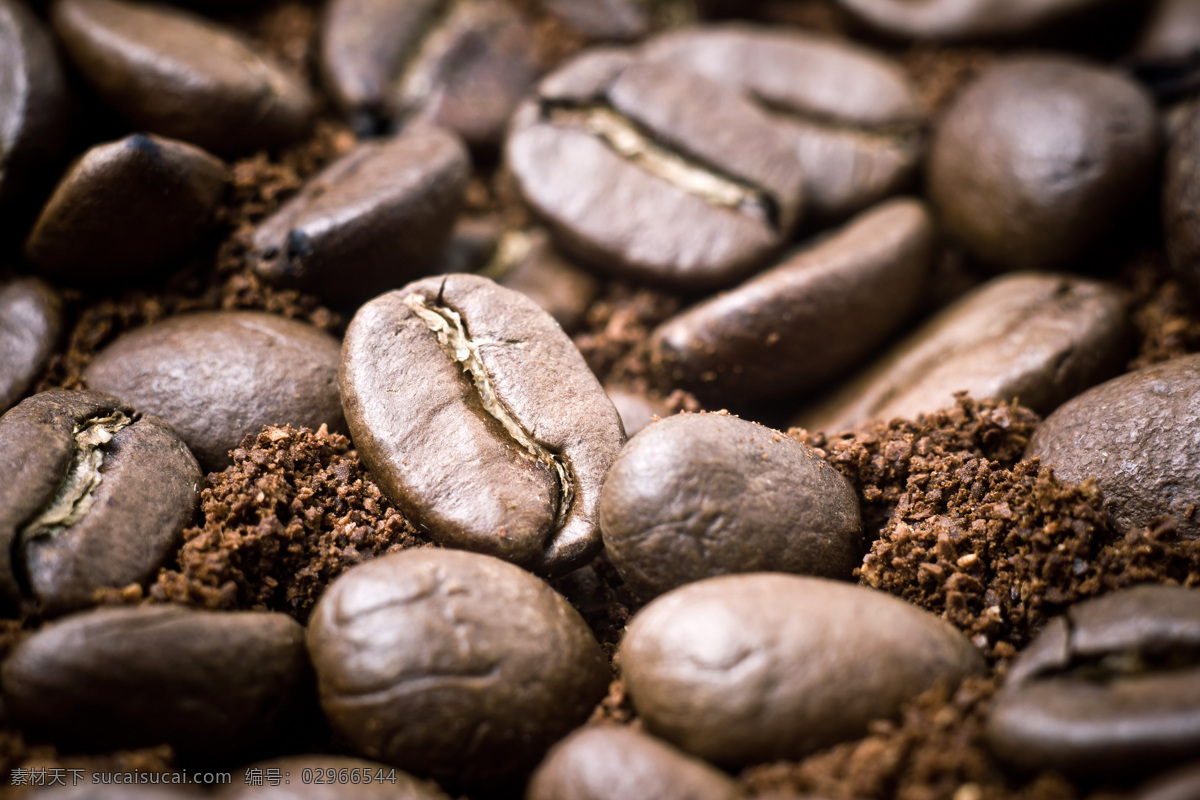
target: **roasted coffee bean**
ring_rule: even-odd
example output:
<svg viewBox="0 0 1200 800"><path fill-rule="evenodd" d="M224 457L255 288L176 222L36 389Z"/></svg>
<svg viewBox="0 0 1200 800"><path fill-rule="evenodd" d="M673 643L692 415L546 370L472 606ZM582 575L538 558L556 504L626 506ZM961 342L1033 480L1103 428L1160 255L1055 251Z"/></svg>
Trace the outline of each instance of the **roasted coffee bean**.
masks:
<svg viewBox="0 0 1200 800"><path fill-rule="evenodd" d="M1171 269L1196 298L1200 298L1200 196L1200 106L1189 106L1183 113L1183 121L1168 153L1166 165L1163 206L1167 246Z"/></svg>
<svg viewBox="0 0 1200 800"><path fill-rule="evenodd" d="M333 727L362 754L414 772L472 782L516 773L537 763L550 745L585 720L610 680L607 660L580 615L543 581L516 567L484 555L429 547L390 554L351 569L332 584L316 606L308 631L308 647L317 672L322 705Z"/></svg>
<svg viewBox="0 0 1200 800"><path fill-rule="evenodd" d="M848 579L863 557L862 524L857 496L845 478L805 445L763 426L726 415L684 414L653 424L628 443L610 469L601 498L601 526L607 557L633 591L646 600L683 584L718 575L769 570Z"/></svg>
<svg viewBox="0 0 1200 800"><path fill-rule="evenodd" d="M67 100L64 77L49 34L22 0L0 0L0 167L0 201L7 201L19 195L51 160L56 157L63 143L67 118Z"/></svg>
<svg viewBox="0 0 1200 800"><path fill-rule="evenodd" d="M261 312L205 312L178 316L126 333L98 354L84 374L90 387L125 398L141 411L162 417L181 435L205 470L220 470L232 462L228 454L245 436L258 433L264 425L290 424L299 427L344 429L338 395L337 370L340 348L336 339L306 324Z"/></svg>
<svg viewBox="0 0 1200 800"><path fill-rule="evenodd" d="M656 416L663 419L671 415L673 410L663 401L641 393L610 387L605 392L619 413L627 437L632 437L651 423Z"/></svg>
<svg viewBox="0 0 1200 800"><path fill-rule="evenodd" d="M528 298L479 276L454 275L422 280L373 300L356 313L344 341L340 380L346 417L360 456L382 488L412 520L442 544L496 555L544 574L560 574L587 562L599 549L598 509L602 482L624 439L619 417L576 348L557 323Z"/></svg>
<svg viewBox="0 0 1200 800"><path fill-rule="evenodd" d="M1140 586L1078 604L1050 623L1014 662L989 714L986 733L992 750L1004 761L1023 770L1048 770L1090 777L1151 773L1171 764L1195 758L1200 749L1200 591L1180 587Z"/></svg>
<svg viewBox="0 0 1200 800"><path fill-rule="evenodd" d="M849 584L809 577L761 573L713 578L685 586L655 600L633 617L619 653L627 687L647 730L704 759L729 767L802 756L829 745L863 736L870 721L895 717L908 700L942 680L952 684L984 669L983 659L962 634L934 615L884 593Z"/></svg>
<svg viewBox="0 0 1200 800"><path fill-rule="evenodd" d="M319 61L326 86L340 108L355 119L356 126L367 132L385 121L422 117L457 133L473 146L498 145L513 109L539 76L532 31L519 13L502 0L334 0L326 7Z"/></svg>
<svg viewBox="0 0 1200 800"><path fill-rule="evenodd" d="M0 415L23 397L54 351L62 329L62 302L57 292L39 279L23 278L0 284Z"/></svg>
<svg viewBox="0 0 1200 800"><path fill-rule="evenodd" d="M136 133L119 141L93 147L66 173L41 214L25 245L26 258L45 273L69 282L109 284L144 277L165 268L195 242L224 192L226 170L223 162L200 149L182 142Z"/></svg>
<svg viewBox="0 0 1200 800"><path fill-rule="evenodd" d="M897 37L950 41L981 39L1015 38L1077 18L1085 17L1088 13L1114 4L1115 0L917 0L838 0L839 5L860 20L881 32Z"/></svg>
<svg viewBox="0 0 1200 800"><path fill-rule="evenodd" d="M631 52L600 48L583 54L541 82L536 99L526 101L516 113L506 147L507 161L525 198L566 251L599 269L688 291L728 284L746 276L775 252L801 218L804 190L802 169L794 143L751 100L734 89L667 63L638 62Z"/></svg>
<svg viewBox="0 0 1200 800"><path fill-rule="evenodd" d="M964 391L978 399L1015 400L1043 414L1120 370L1127 353L1129 336L1124 300L1116 289L1090 280L1066 276L1019 273L993 279L934 316L889 353L826 400L802 413L794 424L814 431L839 432L870 422L902 418L909 419L953 405L955 392Z"/></svg>
<svg viewBox="0 0 1200 800"><path fill-rule="evenodd" d="M652 364L664 381L681 386L717 406L781 397L818 387L850 368L876 348L908 318L922 297L935 255L936 231L924 204L911 200L897 200L859 216L835 236L791 255L778 265L734 289L706 301L663 323L652 335Z"/></svg>
<svg viewBox="0 0 1200 800"><path fill-rule="evenodd" d="M256 763L246 770L259 769L264 775L273 771L282 778L279 786L267 781L264 785L236 785L215 795L220 800L449 800L435 785L417 779L388 765L345 756L313 754L284 757Z"/></svg>
<svg viewBox="0 0 1200 800"><path fill-rule="evenodd" d="M256 228L251 258L257 272L274 281L316 292L332 303L354 305L430 272L447 243L463 201L469 172L468 156L460 141L449 133L428 127L389 141L370 141L362 143L307 182L301 191Z"/></svg>
<svg viewBox="0 0 1200 800"><path fill-rule="evenodd" d="M50 624L18 645L1 667L5 715L27 730L48 734L63 745L114 748L169 744L183 756L204 757L233 754L273 732L289 713L311 703L308 665L304 649L304 629L286 614L258 612L210 612L163 606L99 609Z"/></svg>
<svg viewBox="0 0 1200 800"><path fill-rule="evenodd" d="M625 727L589 727L582 729L555 746L533 776L525 795L526 800L733 800L739 796L734 783L726 774L652 737Z"/></svg>
<svg viewBox="0 0 1200 800"><path fill-rule="evenodd" d="M795 144L803 168L808 211L824 220L844 218L899 190L909 180L922 154L918 129L924 120L916 92L900 65L864 48L804 33L731 25L684 29L658 37L644 47L644 59L672 63L748 93Z"/></svg>
<svg viewBox="0 0 1200 800"><path fill-rule="evenodd" d="M31 603L44 614L55 614L87 606L99 589L122 587L151 579L179 545L183 528L190 523L198 501L202 476L194 457L164 421L142 416L117 398L99 393L52 390L28 398L0 418L0 468L9 478L0 484L0 594L9 603Z"/></svg>
<svg viewBox="0 0 1200 800"><path fill-rule="evenodd" d="M1028 56L1001 61L964 89L944 115L931 144L928 172L929 194L949 232L964 243L979 260L1002 269L1053 269L1069 265L1148 187L1158 156L1160 131L1153 101L1143 89L1117 72L1084 61L1058 56Z"/></svg>
<svg viewBox="0 0 1200 800"><path fill-rule="evenodd" d="M545 229L507 231L498 242L495 254L483 273L501 285L521 292L532 299L569 332L581 327L588 308L599 293L600 282L586 271L567 260L554 249Z"/></svg>
<svg viewBox="0 0 1200 800"><path fill-rule="evenodd" d="M1200 521L1194 512L1200 504L1200 441L1195 433L1200 424L1200 355L1180 357L1117 377L1074 398L1040 424L1029 445L1027 455L1040 457L1063 480L1077 482L1094 477L1104 494L1104 507L1122 530L1149 525L1160 516L1171 516L1183 538L1200 538Z"/></svg>
<svg viewBox="0 0 1200 800"><path fill-rule="evenodd" d="M101 99L121 113L137 128L189 142L219 153L279 146L307 134L313 102L303 82L253 51L236 33L215 23L173 7L116 0L55 0L51 10L54 29L70 58Z"/></svg>

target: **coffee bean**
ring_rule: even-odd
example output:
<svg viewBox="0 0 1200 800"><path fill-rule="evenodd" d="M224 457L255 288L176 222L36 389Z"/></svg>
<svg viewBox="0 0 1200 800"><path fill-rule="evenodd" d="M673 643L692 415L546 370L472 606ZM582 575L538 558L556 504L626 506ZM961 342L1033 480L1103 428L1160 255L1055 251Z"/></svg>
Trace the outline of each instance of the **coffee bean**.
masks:
<svg viewBox="0 0 1200 800"><path fill-rule="evenodd" d="M316 607L309 627L308 645L317 673L323 709L334 728L364 755L419 773L472 782L513 774L536 764L550 745L582 722L604 693L609 680L607 661L580 615L544 582L516 567L490 557L465 552L430 548L390 554L351 569L331 585Z"/></svg>
<svg viewBox="0 0 1200 800"><path fill-rule="evenodd" d="M619 417L576 348L558 325L529 298L478 276L454 275L422 280L369 302L356 313L345 338L340 375L345 415L360 455L382 488L412 520L444 545L493 554L545 574L560 574L587 562L599 548L598 511L601 484L624 439Z"/></svg>
<svg viewBox="0 0 1200 800"><path fill-rule="evenodd" d="M260 275L283 284L318 292L330 302L352 306L429 272L444 248L462 204L469 172L468 157L458 137L430 127L392 140L364 142L311 179L298 194L258 226L253 238L252 262Z"/></svg>
<svg viewBox="0 0 1200 800"><path fill-rule="evenodd" d="M1200 750L1200 592L1179 587L1140 586L1081 603L1050 623L1014 662L987 720L987 737L992 750L1004 761L1023 770L1046 770L1093 777L1148 773L1195 757Z"/></svg>
<svg viewBox="0 0 1200 800"><path fill-rule="evenodd" d="M58 154L65 136L67 117L67 98L63 74L50 37L42 24L21 0L0 0L0 81L5 87L0 93L0 201L7 201L18 196Z"/></svg>
<svg viewBox="0 0 1200 800"><path fill-rule="evenodd" d="M260 769L264 775L273 771L282 778L279 786L266 781L264 785L237 784L216 794L218 800L448 800L447 796L430 783L421 781L388 765L346 756L311 754L285 757L255 763L246 769Z"/></svg>
<svg viewBox="0 0 1200 800"><path fill-rule="evenodd" d="M1183 113L1180 128L1168 152L1166 166L1163 205L1166 240L1172 270L1194 297L1200 297L1200 237L1197 233L1197 222L1200 218L1200 106L1189 106Z"/></svg>
<svg viewBox="0 0 1200 800"><path fill-rule="evenodd" d="M840 6L874 29L892 36L930 40L953 41L981 39L1016 38L1077 18L1084 18L1088 13L1114 4L1114 0L965 0L924 0L918 3L907 0L837 0Z"/></svg>
<svg viewBox="0 0 1200 800"><path fill-rule="evenodd" d="M40 280L31 277L0 283L0 413L4 412L22 398L53 353L62 330L62 301L55 290Z"/></svg>
<svg viewBox="0 0 1200 800"><path fill-rule="evenodd" d="M140 410L162 417L181 435L205 470L220 470L232 462L228 454L246 435L256 434L266 425L343 428L337 385L338 340L304 323L260 312L205 312L178 316L126 333L98 354L84 374L90 387L125 398Z"/></svg>
<svg viewBox="0 0 1200 800"><path fill-rule="evenodd" d="M780 397L819 387L869 354L906 320L920 300L935 256L936 232L926 207L918 201L897 199L859 217L833 237L792 254L776 266L727 293L716 296L664 322L652 335L652 364L664 381L684 387L716 406Z"/></svg>
<svg viewBox="0 0 1200 800"><path fill-rule="evenodd" d="M459 134L473 147L497 145L514 108L536 79L539 71L534 55L533 31L514 8L498 0L333 0L326 8L319 59L325 83L338 106L356 120L356 126L365 131L379 127L383 121L423 117Z"/></svg>
<svg viewBox="0 0 1200 800"><path fill-rule="evenodd" d="M1196 800L1200 795L1200 761L1181 768L1176 769L1154 779L1137 790L1132 796L1133 800Z"/></svg>
<svg viewBox="0 0 1200 800"><path fill-rule="evenodd" d="M628 443L610 469L601 498L601 526L607 556L631 590L646 600L684 584L717 575L768 570L849 579L863 556L862 527L858 499L849 483L810 448L769 428L731 416L684 414L653 424Z"/></svg>
<svg viewBox="0 0 1200 800"><path fill-rule="evenodd" d="M605 390L607 395L619 414L627 436L632 437L651 423L654 417L665 418L673 413L671 408L662 400L641 393L610 387Z"/></svg>
<svg viewBox="0 0 1200 800"><path fill-rule="evenodd" d="M583 324L585 313L600 291L599 282L589 273L566 259L554 249L546 231L541 229L507 231L498 243L495 254L485 271L486 275L501 285L520 292L531 298L569 332L578 329Z"/></svg>
<svg viewBox="0 0 1200 800"><path fill-rule="evenodd" d="M898 191L910 178L922 155L918 129L924 121L915 89L900 65L864 48L804 33L741 25L692 27L657 37L644 47L644 59L672 63L749 94L793 142L801 160L809 212L824 220L844 218Z"/></svg>
<svg viewBox="0 0 1200 800"><path fill-rule="evenodd" d="M268 736L289 712L308 703L308 667L304 649L304 628L284 614L256 612L209 612L171 607L106 608L73 616L49 625L19 644L1 668L5 714L26 730L49 734L62 745L119 748L169 744L186 757L230 756Z"/></svg>
<svg viewBox="0 0 1200 800"><path fill-rule="evenodd" d="M582 729L555 746L532 777L525 796L527 800L690 800L732 800L739 796L734 783L728 776L701 761L690 757L663 742L627 727L590 727Z"/></svg>
<svg viewBox="0 0 1200 800"><path fill-rule="evenodd" d="M899 418L910 419L954 405L954 393L964 391L978 399L1015 400L1043 414L1120 370L1127 352L1129 336L1124 301L1118 290L1101 283L1069 276L1018 273L993 279L934 316L885 356L829 398L800 414L794 424L815 431L839 432L870 422Z"/></svg>
<svg viewBox="0 0 1200 800"><path fill-rule="evenodd" d="M647 730L704 759L729 767L802 756L835 743L864 736L870 721L895 717L910 699L942 680L952 684L984 669L983 659L962 634L934 615L887 594L849 584L816 578L761 573L713 578L685 586L655 600L633 617L619 652L626 685Z"/></svg>
<svg viewBox="0 0 1200 800"><path fill-rule="evenodd" d="M142 416L115 397L94 392L50 390L23 401L0 418L0 469L10 478L0 484L0 594L11 603L30 603L43 614L58 614L91 604L97 590L148 582L179 545L183 528L190 523L197 504L202 476L194 457L164 421Z"/></svg>
<svg viewBox="0 0 1200 800"><path fill-rule="evenodd" d="M1143 193L1155 171L1160 132L1153 102L1143 89L1115 71L1080 60L1056 56L1010 58L993 67L964 89L943 117L931 145L928 173L929 194L949 232L962 241L979 260L1002 269L1052 269L1069 265Z"/></svg>
<svg viewBox="0 0 1200 800"><path fill-rule="evenodd" d="M1200 356L1184 356L1117 377L1067 402L1038 426L1026 455L1040 457L1063 480L1077 482L1094 477L1104 494L1104 506L1122 531L1150 524L1160 516L1169 516L1176 521L1181 536L1190 539L1200 538L1200 521L1193 512L1200 503L1200 442L1195 435L1200 419Z"/></svg>
<svg viewBox="0 0 1200 800"><path fill-rule="evenodd" d="M121 140L91 148L63 177L29 236L25 248L26 257L42 271L69 282L109 284L144 277L160 272L195 242L224 192L226 169L222 161L187 143L136 133Z"/></svg>
<svg viewBox="0 0 1200 800"><path fill-rule="evenodd" d="M279 146L307 134L313 101L304 83L256 53L234 31L174 7L114 0L55 0L51 9L53 27L70 58L101 99L121 113L137 128L186 141L220 153Z"/></svg>
<svg viewBox="0 0 1200 800"><path fill-rule="evenodd" d="M742 278L774 253L799 221L803 205L802 169L794 145L764 113L738 91L669 64L640 62L627 51L600 49L583 54L541 82L536 99L526 101L516 113L506 148L507 159L522 194L566 252L597 268L635 279L691 291L728 284Z"/></svg>

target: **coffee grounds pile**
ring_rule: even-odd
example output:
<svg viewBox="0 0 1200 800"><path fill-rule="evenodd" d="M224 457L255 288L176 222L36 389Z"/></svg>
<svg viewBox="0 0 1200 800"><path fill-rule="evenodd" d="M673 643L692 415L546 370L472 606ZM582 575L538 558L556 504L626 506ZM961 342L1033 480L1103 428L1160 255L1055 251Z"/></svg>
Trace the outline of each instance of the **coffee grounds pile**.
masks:
<svg viewBox="0 0 1200 800"><path fill-rule="evenodd" d="M964 632L991 661L1012 658L1044 624L1078 601L1137 583L1156 582L1200 586L1200 543L1179 540L1172 522L1117 537L1101 507L1101 493L1091 480L1078 486L1060 481L1034 458L1007 468L985 458L946 454L934 473L912 476L892 518L864 561L859 575L864 584L888 592L942 616Z"/></svg>
<svg viewBox="0 0 1200 800"><path fill-rule="evenodd" d="M739 779L743 796L776 798L802 796L822 797L831 800L892 797L896 800L1074 800L1082 796L1067 780L1050 773L1035 776L1023 785L1006 783L1005 774L991 757L983 740L984 723L996 688L995 678L969 678L954 691L942 685L919 696L906 710L900 722L877 721L868 736L860 740L835 746L798 763L780 763L747 769ZM1093 793L1090 800L1107 800L1120 795Z"/></svg>
<svg viewBox="0 0 1200 800"><path fill-rule="evenodd" d="M162 571L150 590L150 598L212 609L280 610L304 621L330 581L352 566L385 553L429 545L429 540L415 529L378 489L343 435L287 426L266 428L255 437L249 437L233 452L234 464L222 472L210 475L201 496L201 525L186 530L176 569Z"/></svg>
<svg viewBox="0 0 1200 800"><path fill-rule="evenodd" d="M1122 280L1128 287L1132 298L1131 317L1137 340L1137 351L1127 367L1132 370L1200 351L1200 318L1180 283L1170 276L1165 253L1159 250L1138 255L1125 269Z"/></svg>
<svg viewBox="0 0 1200 800"><path fill-rule="evenodd" d="M978 402L960 393L954 407L921 417L916 421L896 420L833 436L796 429L789 430L789 435L812 447L847 478L860 497L867 540L872 541L883 528L899 504L912 479L919 482L942 470L944 459L949 455L973 456L1011 467L1021 458L1039 419L1034 412L1015 403Z"/></svg>

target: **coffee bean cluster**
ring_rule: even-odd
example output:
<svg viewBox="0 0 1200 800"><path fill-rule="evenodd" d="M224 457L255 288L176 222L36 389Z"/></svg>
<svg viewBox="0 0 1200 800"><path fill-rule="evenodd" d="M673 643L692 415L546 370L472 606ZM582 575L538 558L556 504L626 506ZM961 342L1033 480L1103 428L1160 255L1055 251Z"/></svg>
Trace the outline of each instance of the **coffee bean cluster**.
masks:
<svg viewBox="0 0 1200 800"><path fill-rule="evenodd" d="M995 798L1051 774L1077 797L1093 790L1185 799L1200 788L1200 532L1200 356L1184 337L1200 299L1200 2L1189 0L227 0L0 0L0 664L0 768L15 797L32 791L21 747L74 759L160 746L180 768L235 770L217 798L525 797L529 800L730 800L756 793L755 769L825 757L916 717L930 698L985 685L971 718L941 723L989 764L991 784L930 785L921 797ZM977 409L990 415L978 449L918 436L872 439L879 426L928 424L942 408ZM1171 569L1126 582L1103 541L1069 549L1064 540L1106 533L1176 549ZM1045 605L980 582L986 560L1019 555L1049 598ZM1117 590L1071 605L1049 575L1097 573L1081 554L1103 552ZM191 789L108 787L88 798L195 798ZM863 477L902 461L907 482L887 495ZM1040 516L1038 499L1069 496L1080 513ZM999 485L1006 474L1062 489L1040 494ZM999 619L1019 607L1064 610L1053 618ZM328 773L379 777L324 786L301 776ZM247 785L242 773L288 777L272 786ZM1151 330L1169 295L1175 317ZM893 784L872 796L913 797Z"/></svg>

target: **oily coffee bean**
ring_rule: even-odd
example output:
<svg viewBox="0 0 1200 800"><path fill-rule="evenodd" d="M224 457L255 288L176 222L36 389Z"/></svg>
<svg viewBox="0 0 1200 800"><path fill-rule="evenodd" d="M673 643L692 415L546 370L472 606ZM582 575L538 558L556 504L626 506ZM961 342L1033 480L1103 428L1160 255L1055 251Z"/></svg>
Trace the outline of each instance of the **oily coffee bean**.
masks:
<svg viewBox="0 0 1200 800"><path fill-rule="evenodd" d="M917 130L924 120L916 92L900 65L867 49L813 35L736 25L688 28L659 36L644 46L643 59L674 64L743 91L755 100L796 147L803 170L808 211L823 220L844 218L896 192L909 180L922 154Z"/></svg>
<svg viewBox="0 0 1200 800"><path fill-rule="evenodd" d="M736 90L670 64L640 61L629 51L598 49L581 55L541 82L536 99L525 101L515 115L506 147L507 160L525 200L544 221L565 251L600 269L638 280L690 291L725 285L742 278L774 253L799 221L803 208L804 182L795 144L749 99Z"/></svg>
<svg viewBox="0 0 1200 800"><path fill-rule="evenodd" d="M491 557L460 551L429 548L390 554L353 568L333 583L316 606L308 631L308 647L317 673L322 705L332 726L362 754L413 772L471 782L513 774L536 764L551 744L584 721L610 681L607 660L578 612L544 582L521 569Z"/></svg>
<svg viewBox="0 0 1200 800"><path fill-rule="evenodd" d="M225 188L225 163L200 149L182 142L135 133L119 141L93 147L66 173L42 212L25 245L26 258L45 273L72 283L111 283L145 277L164 268L193 245L202 229L208 224Z"/></svg>
<svg viewBox="0 0 1200 800"><path fill-rule="evenodd" d="M428 119L462 136L471 146L493 146L499 143L514 108L538 76L532 31L519 13L503 0L333 0L325 10L320 51L320 64L324 81L337 106L354 119L358 128L369 131L388 120Z"/></svg>
<svg viewBox="0 0 1200 800"><path fill-rule="evenodd" d="M1001 61L964 89L944 115L931 144L928 168L928 192L949 232L964 243L976 258L1001 269L1053 269L1070 265L1147 187L1158 157L1160 130L1153 102L1144 90L1118 72L1080 60L1058 56L1026 56Z"/></svg>
<svg viewBox="0 0 1200 800"><path fill-rule="evenodd" d="M358 453L386 494L418 525L444 545L496 555L544 574L562 574L589 561L599 548L598 511L601 484L624 439L618 415L574 345L557 323L530 299L479 276L453 275L425 279L371 301L357 312L345 337L340 374L344 410Z"/></svg>
<svg viewBox="0 0 1200 800"><path fill-rule="evenodd" d="M940 618L889 595L850 584L809 577L762 573L711 578L676 589L652 602L634 616L621 645L620 656L627 689L648 731L708 761L730 767L781 759L795 759L838 742L863 736L870 721L895 717L909 700L942 680L953 684L984 669L983 659L964 636Z"/></svg>
<svg viewBox="0 0 1200 800"><path fill-rule="evenodd" d="M338 393L337 368L340 350L337 339L311 326L264 312L209 312L181 315L126 333L100 352L84 374L89 387L125 398L143 411L162 417L181 435L205 470L220 470L232 462L229 453L248 435L258 433L263 426L288 424L316 429L324 425L336 430L344 429Z"/></svg>
<svg viewBox="0 0 1200 800"><path fill-rule="evenodd" d="M840 6L871 27L886 34L906 38L953 41L981 39L1016 38L1072 19L1085 17L1088 13L1115 4L1113 0L921 0L837 0Z"/></svg>
<svg viewBox="0 0 1200 800"><path fill-rule="evenodd" d="M1194 297L1200 297L1200 235L1197 231L1200 220L1200 106L1190 106L1185 112L1178 132L1168 152L1165 173L1163 205L1167 248L1172 270Z"/></svg>
<svg viewBox="0 0 1200 800"><path fill-rule="evenodd" d="M1104 494L1104 506L1122 531L1151 524L1160 516L1169 516L1176 522L1180 535L1188 539L1200 538L1200 521L1194 512L1200 504L1200 440L1195 432L1200 424L1200 355L1180 357L1117 377L1082 394L1062 406L1039 425L1029 445L1026 456L1037 456L1065 481L1078 482L1094 477Z"/></svg>
<svg viewBox="0 0 1200 800"><path fill-rule="evenodd" d="M627 727L587 727L579 730L553 748L534 774L525 793L526 800L733 800L739 796L734 783L727 775L697 759L690 757L661 741Z"/></svg>
<svg viewBox="0 0 1200 800"><path fill-rule="evenodd" d="M1078 604L1049 624L1012 664L988 718L987 735L991 748L1003 761L1023 770L1048 770L1092 777L1148 773L1195 757L1200 750L1200 590L1150 585L1127 589Z"/></svg>
<svg viewBox="0 0 1200 800"><path fill-rule="evenodd" d="M662 419L672 415L672 410L665 401L641 393L610 387L605 390L608 397L618 412L627 436L632 437L651 423L656 416Z"/></svg>
<svg viewBox="0 0 1200 800"><path fill-rule="evenodd" d="M279 283L318 292L328 301L351 306L427 273L443 250L463 202L470 167L465 149L455 135L428 127L388 141L365 141L307 182L300 192L259 225L254 235L251 260L259 274Z"/></svg>
<svg viewBox="0 0 1200 800"><path fill-rule="evenodd" d="M600 285L597 279L559 254L552 245L548 234L544 229L537 228L529 230L514 230L505 233L498 242L495 254L484 273L502 286L521 292L532 299L558 322L568 333L582 326L587 309L599 293Z"/></svg>
<svg viewBox="0 0 1200 800"><path fill-rule="evenodd" d="M964 391L976 399L995 398L1006 402L1014 399L1043 414L1120 370L1127 353L1129 335L1124 299L1116 289L1094 281L1069 276L1016 273L991 280L937 314L858 377L824 401L800 414L794 424L814 431L839 432L870 422L899 418L910 419L954 404L954 393Z"/></svg>
<svg viewBox="0 0 1200 800"><path fill-rule="evenodd" d="M261 769L264 775L274 771L280 778L280 786L267 782L262 785L235 785L216 794L218 800L449 800L433 783L421 781L388 765L351 757L322 754L311 754L278 758L255 763L246 769Z"/></svg>
<svg viewBox="0 0 1200 800"><path fill-rule="evenodd" d="M45 627L18 645L1 667L5 715L27 730L50 734L60 743L113 749L170 743L181 755L205 757L234 753L272 733L287 713L308 703L309 669L304 650L304 628L284 614L260 612L211 612L163 606L100 609L72 616Z"/></svg>
<svg viewBox="0 0 1200 800"><path fill-rule="evenodd" d="M52 24L66 52L96 94L140 129L189 142L219 153L277 147L307 134L314 101L302 81L258 54L233 31L175 7L115 0L55 0L51 7Z"/></svg>
<svg viewBox="0 0 1200 800"><path fill-rule="evenodd" d="M35 278L20 278L0 284L0 415L22 398L53 353L62 330L62 301L57 292L47 284Z"/></svg>
<svg viewBox="0 0 1200 800"><path fill-rule="evenodd" d="M58 153L63 143L67 119L67 100L64 77L49 34L22 0L0 0L0 93L0 201L7 201L19 196Z"/></svg>
<svg viewBox="0 0 1200 800"><path fill-rule="evenodd" d="M711 298L665 322L652 334L652 364L665 382L683 387L718 406L781 397L818 387L853 365L877 347L906 320L920 300L935 255L936 231L925 205L915 200L895 200L859 216L835 236L792 254L776 266L728 292Z"/></svg>
<svg viewBox="0 0 1200 800"><path fill-rule="evenodd" d="M148 582L177 548L197 506L202 475L193 455L163 420L142 416L115 397L95 392L52 390L28 398L0 418L0 467L9 478L0 484L0 594L10 603L30 602L44 614L56 614L90 605L97 590Z"/></svg>
<svg viewBox="0 0 1200 800"><path fill-rule="evenodd" d="M683 414L653 424L629 442L613 464L604 485L601 503L601 526L607 556L632 591L647 600L681 585L716 575L767 570L848 579L863 557L862 527L858 499L848 481L807 446L763 426L731 416Z"/></svg>

